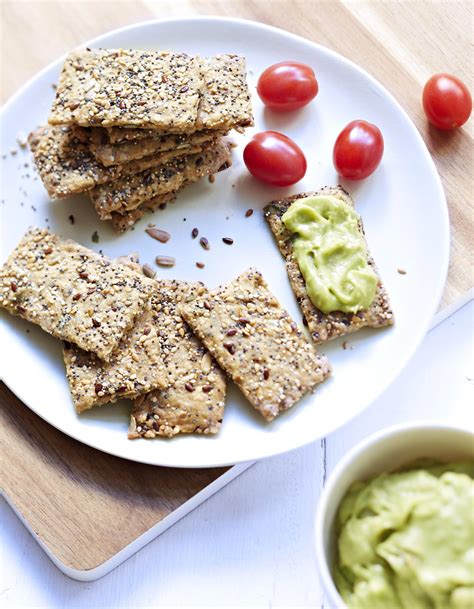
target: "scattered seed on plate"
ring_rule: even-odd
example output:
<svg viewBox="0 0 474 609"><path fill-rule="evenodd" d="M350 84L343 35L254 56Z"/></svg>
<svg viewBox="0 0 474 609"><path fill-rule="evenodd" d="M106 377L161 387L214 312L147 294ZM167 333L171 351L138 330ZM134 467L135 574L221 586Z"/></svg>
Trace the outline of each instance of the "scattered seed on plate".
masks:
<svg viewBox="0 0 474 609"><path fill-rule="evenodd" d="M401 268L399 268L398 267L397 272L402 275L406 275L407 273L407 271Z"/></svg>
<svg viewBox="0 0 474 609"><path fill-rule="evenodd" d="M203 269L205 266L206 265L202 262L196 262L196 267L200 269Z"/></svg>
<svg viewBox="0 0 474 609"><path fill-rule="evenodd" d="M176 261L174 257L164 256L157 256L155 260L157 265L160 266L166 267L170 267L174 266Z"/></svg>
<svg viewBox="0 0 474 609"><path fill-rule="evenodd" d="M21 131L17 134L16 140L21 149L25 149L27 146L27 137L25 133Z"/></svg>
<svg viewBox="0 0 474 609"><path fill-rule="evenodd" d="M145 263L142 267L142 271L145 276L149 278L153 278L156 276L156 272L150 265L146 264Z"/></svg>
<svg viewBox="0 0 474 609"><path fill-rule="evenodd" d="M200 240L200 245L204 248L202 249L209 250L210 248L210 247L208 239L206 237L202 237Z"/></svg>
<svg viewBox="0 0 474 609"><path fill-rule="evenodd" d="M199 233L198 229L197 228L193 228L191 234L191 235L193 239L197 237Z"/></svg>
<svg viewBox="0 0 474 609"><path fill-rule="evenodd" d="M233 239L228 237L225 237L221 239L225 244L230 245L232 245L234 243Z"/></svg>
<svg viewBox="0 0 474 609"><path fill-rule="evenodd" d="M253 209L248 209L245 213L245 217L249 217L252 216L253 212Z"/></svg>
<svg viewBox="0 0 474 609"><path fill-rule="evenodd" d="M210 174L208 178L210 183L214 183L215 181L215 176L214 174Z"/></svg>
<svg viewBox="0 0 474 609"><path fill-rule="evenodd" d="M161 229L153 228L148 228L144 230L149 236L156 240L157 240L162 243L166 243L170 238L172 236L168 232Z"/></svg>
<svg viewBox="0 0 474 609"><path fill-rule="evenodd" d="M99 235L97 231L95 231L92 236L92 242L97 243L99 243Z"/></svg>

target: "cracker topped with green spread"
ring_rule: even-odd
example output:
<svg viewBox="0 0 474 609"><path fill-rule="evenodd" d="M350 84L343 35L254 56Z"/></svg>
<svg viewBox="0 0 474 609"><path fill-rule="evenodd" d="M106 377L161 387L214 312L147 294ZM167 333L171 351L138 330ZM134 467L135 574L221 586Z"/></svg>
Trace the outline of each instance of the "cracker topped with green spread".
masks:
<svg viewBox="0 0 474 609"><path fill-rule="evenodd" d="M250 269L225 286L209 292L204 286L200 288L178 309L195 334L199 337L222 368L239 387L254 407L268 421L290 408L306 393L312 390L328 376L330 371L326 358L317 354L314 347L304 336L295 323L269 290L261 274L254 269Z"/></svg>
<svg viewBox="0 0 474 609"><path fill-rule="evenodd" d="M38 325L45 331L60 339L75 344L82 349L93 353L107 361L123 337L146 307L152 291L152 282L141 275L71 240L64 240L44 229L33 228L27 232L0 271L0 305L11 313L22 317Z"/></svg>
<svg viewBox="0 0 474 609"><path fill-rule="evenodd" d="M364 245L362 249L368 274L372 273L375 279L373 297L370 305L354 312L335 310L324 312L311 300L309 293L308 286L302 273L294 248L294 236L285 225L283 217L295 201L319 196L334 197L338 203L352 211L354 206L351 197L340 187L327 187L316 192L299 194L280 200L273 201L265 207L264 212L265 217L275 237L279 250L286 260L286 266L291 285L302 310L312 336L316 343L322 343L358 330L365 326L377 328L393 324L394 318L387 293L378 273L374 260L365 246L363 226L359 217L356 221L356 229ZM317 282L321 279L322 274L318 273ZM346 301L352 300L348 295ZM328 291L332 293L332 287Z"/></svg>

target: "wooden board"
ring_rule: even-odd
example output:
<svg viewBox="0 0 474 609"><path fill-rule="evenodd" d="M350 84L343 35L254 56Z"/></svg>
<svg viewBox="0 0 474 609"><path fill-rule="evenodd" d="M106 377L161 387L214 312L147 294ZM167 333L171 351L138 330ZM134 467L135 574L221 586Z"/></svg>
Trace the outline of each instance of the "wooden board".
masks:
<svg viewBox="0 0 474 609"><path fill-rule="evenodd" d="M69 568L84 571L98 567L170 514L227 471L228 467L196 470L163 468L135 463L108 455L78 442L53 428L23 405L2 383L0 389L0 408L2 459L0 479L2 488L23 519L58 560Z"/></svg>
<svg viewBox="0 0 474 609"><path fill-rule="evenodd" d="M421 105L421 93L424 82L433 73L443 71L455 73L468 83L472 82L468 56L471 41L472 2L402 2L347 2L304 0L249 1L245 0L163 0L127 2L2 2L0 6L2 22L1 52L3 73L1 96L2 103L24 82L44 66L83 41L117 27L152 18L186 17L209 14L253 19L288 30L333 49L349 58L370 72L396 97L420 130L440 172L448 200L452 232L451 263L442 306L450 303L472 286L469 252L473 230L472 196L473 192L472 163L473 120L455 133L442 133L428 127ZM136 464L106 455L69 439L33 414L2 385L0 389L0 402L2 414L3 484L9 498L40 538L61 561L75 569L91 569L120 550L223 474L225 469L201 470L174 470Z"/></svg>

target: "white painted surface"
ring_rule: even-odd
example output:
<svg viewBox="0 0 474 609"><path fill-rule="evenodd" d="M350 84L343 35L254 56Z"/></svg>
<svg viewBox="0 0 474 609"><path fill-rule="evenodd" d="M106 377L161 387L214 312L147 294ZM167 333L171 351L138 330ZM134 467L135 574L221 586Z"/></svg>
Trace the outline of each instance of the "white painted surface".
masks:
<svg viewBox="0 0 474 609"><path fill-rule="evenodd" d="M239 146L234 152L232 169L217 175L214 185L203 179L179 195L179 203L145 219L119 238L97 218L90 202L79 196L55 203L49 200L40 181L22 181L28 191L27 204L18 199L18 184L29 154L25 150L2 161L4 172L1 214L9 221L3 222L1 258L5 258L30 224L49 225L53 231L114 256L137 250L142 262L152 262L157 254L172 254L177 260L175 268L160 270L159 276L205 282L210 288L229 281L250 266L257 266L284 307L299 322L302 315L289 284L285 268L261 211L267 202L291 193L314 190L340 181L332 164L332 147L339 131L352 119L362 117L380 126L386 143L383 161L375 173L366 180L344 184L350 191L363 220L370 248L388 290L396 318L395 326L378 331L362 330L350 338L358 354L341 350L342 338L323 347L333 367L334 375L270 425L265 423L234 386L229 388L222 431L215 437L178 437L169 442L128 441L129 403L122 402L110 407L91 409L78 416L72 407L58 340L12 315L5 318L3 340L9 344L9 353L0 366L3 379L16 395L49 423L82 442L124 458L165 466L206 467L254 460L286 452L327 435L358 414L393 381L423 339L442 293L449 256L449 227L445 197L436 168L418 131L396 100L368 74L338 54L292 34L253 22L204 18L170 22L151 22L135 25L99 37L90 45L117 48L171 48L208 56L228 50L246 56L255 117L255 128L238 137ZM251 178L242 162L242 147L254 130L281 130L300 144L308 159L307 175L290 189L266 186ZM254 91L258 76L268 65L289 57L311 64L318 74L319 92L314 102L292 116L266 112ZM50 84L58 79L60 60L36 76L5 106L1 116L1 150L10 150L19 130L27 132L46 119L54 92ZM167 244L158 244L142 232L150 218L173 235ZM194 226L212 243L208 253L189 234ZM224 236L235 238L231 248L221 242ZM100 244L90 242L95 229L100 235ZM205 270L196 269L196 260L205 261ZM249 219L244 216L249 207L256 211ZM67 218L72 212L76 220L72 227ZM407 270L406 276L397 272L398 266Z"/></svg>
<svg viewBox="0 0 474 609"><path fill-rule="evenodd" d="M415 419L439 419L463 425L472 417L473 388L472 333L474 307L472 301L430 332L409 366L389 390L356 420L324 440L293 452L257 463L238 478L110 574L97 582L79 583L68 579L51 563L4 501L0 507L0 515L2 524L0 606L5 609L20 608L129 609L143 607L321 607L323 602L314 552L312 530L315 506L325 478L345 452L363 438L376 430L395 423Z"/></svg>

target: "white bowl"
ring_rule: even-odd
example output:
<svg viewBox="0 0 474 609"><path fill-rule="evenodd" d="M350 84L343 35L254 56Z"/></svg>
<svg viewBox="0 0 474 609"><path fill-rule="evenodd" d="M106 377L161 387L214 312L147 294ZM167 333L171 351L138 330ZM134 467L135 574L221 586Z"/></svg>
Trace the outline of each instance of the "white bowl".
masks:
<svg viewBox="0 0 474 609"><path fill-rule="evenodd" d="M357 445L340 461L329 477L318 506L315 523L315 535L316 557L320 578L328 600L327 606L331 609L345 609L346 605L339 594L333 581L331 572L335 551L334 521L340 504L349 487L354 481L367 479L381 473L394 470L419 458L426 457L447 462L474 458L474 432L439 422L411 422L385 429L373 434Z"/></svg>

